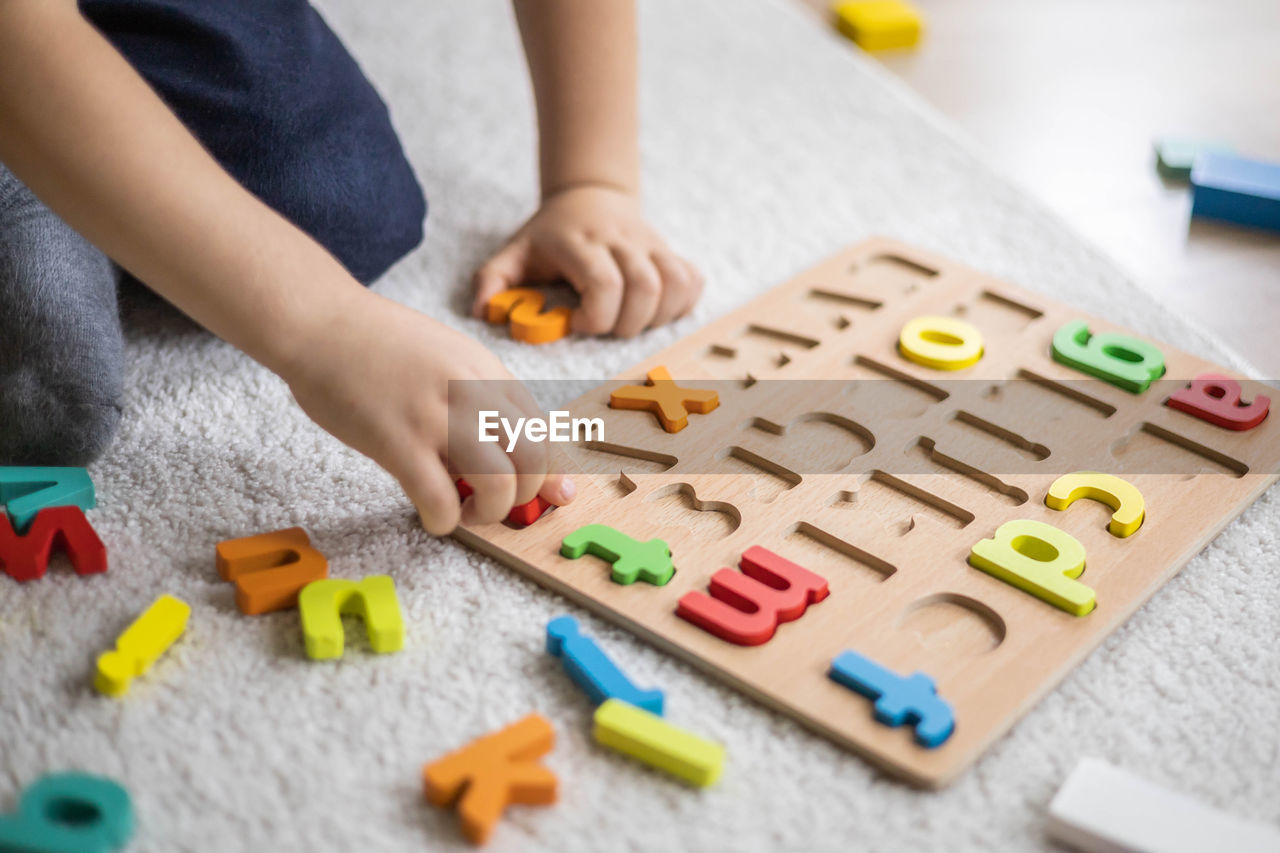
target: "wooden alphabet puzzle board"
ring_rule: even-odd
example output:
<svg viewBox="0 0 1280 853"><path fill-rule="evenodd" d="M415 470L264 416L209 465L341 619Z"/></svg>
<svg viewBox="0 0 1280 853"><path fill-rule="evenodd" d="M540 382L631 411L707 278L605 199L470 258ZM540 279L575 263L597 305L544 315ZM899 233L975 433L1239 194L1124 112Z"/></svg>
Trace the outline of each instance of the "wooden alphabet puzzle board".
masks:
<svg viewBox="0 0 1280 853"><path fill-rule="evenodd" d="M1231 372L1158 341L1167 371L1143 393L1131 393L1052 359L1053 334L1070 321L1085 320L1092 333L1123 330L1061 304L896 242L876 238L840 253L589 392L568 406L574 415L603 418L605 440L572 447L580 496L523 530L499 523L457 530L457 538L918 785L947 785L1277 477L1280 447L1276 415L1245 431L1228 429L1164 404L1199 374ZM723 568L735 568L750 547L759 545L827 579L830 593L760 646L736 646L675 615L678 600ZM1088 554L1080 581L1095 590L1097 608L1079 617L967 563L971 547L1018 518L1050 524L1078 540ZM955 712L955 732L936 749L919 746L909 725L889 727L873 719L871 701L827 677L832 660L849 649L901 674L927 673ZM609 564L593 555L570 560L559 553L563 537L592 522L608 524L638 540L661 538L671 547L676 573L666 585L613 583ZM656 366L666 366L679 385L718 390L720 406L668 434L653 413L608 408L611 390L638 383ZM938 371L904 358L897 345L904 324L926 314L963 319L983 333L982 359L962 370ZM1122 539L1107 531L1112 508L1086 498L1059 512L1044 504L1049 485L1062 475L1083 469L1115 474L1141 490L1147 514L1138 531ZM1267 390L1238 376L1246 403Z"/></svg>

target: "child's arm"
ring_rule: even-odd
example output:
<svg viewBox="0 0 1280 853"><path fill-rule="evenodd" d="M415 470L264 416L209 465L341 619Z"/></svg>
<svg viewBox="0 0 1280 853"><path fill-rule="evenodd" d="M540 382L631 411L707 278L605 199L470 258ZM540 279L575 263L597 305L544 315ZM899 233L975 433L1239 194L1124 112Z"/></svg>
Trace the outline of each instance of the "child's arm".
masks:
<svg viewBox="0 0 1280 853"><path fill-rule="evenodd" d="M578 333L635 336L647 328L668 323L691 310L701 292L702 276L691 264L674 254L644 219L640 210L636 96L636 30L634 0L514 0L536 98L540 139L541 207L504 248L477 271L474 310L480 316L491 295L529 280L567 279L582 296L572 324Z"/></svg>
<svg viewBox="0 0 1280 853"><path fill-rule="evenodd" d="M573 495L560 477L549 477L545 445L526 443L510 456L476 440L475 409L496 409L516 416L532 414L537 408L495 357L476 342L360 286L321 246L243 189L221 169L125 61L79 13L73 0L3 0L0 4L0 160L73 227L185 313L283 377L306 412L333 435L373 458L399 480L432 533L447 533L459 522L460 508L452 477L464 473L476 491L462 516L467 521L498 521L510 508L539 494L558 504ZM498 379L504 382L448 383L451 379Z"/></svg>

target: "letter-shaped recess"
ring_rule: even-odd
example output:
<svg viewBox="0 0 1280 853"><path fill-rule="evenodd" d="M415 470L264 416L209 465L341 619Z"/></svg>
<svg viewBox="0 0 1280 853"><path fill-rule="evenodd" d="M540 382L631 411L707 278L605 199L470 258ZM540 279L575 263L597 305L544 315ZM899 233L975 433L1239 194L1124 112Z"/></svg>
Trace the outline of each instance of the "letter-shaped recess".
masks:
<svg viewBox="0 0 1280 853"><path fill-rule="evenodd" d="M492 324L501 324L509 321L511 334L514 339L531 344L547 343L563 338L569 332L572 309L566 306L557 307L542 313L546 298L543 292L530 288L511 288L495 294L486 305L486 320Z"/></svg>
<svg viewBox="0 0 1280 853"><path fill-rule="evenodd" d="M0 850L16 853L112 853L125 847L135 832L134 812L129 794L122 786L110 779L73 772L45 775L24 789L19 799L16 813L0 816Z"/></svg>
<svg viewBox="0 0 1280 853"><path fill-rule="evenodd" d="M1080 471L1061 476L1052 483L1045 498L1045 503L1049 508L1060 511L1066 510L1076 500L1084 498L1102 502L1114 510L1108 528L1112 535L1121 538L1127 537L1137 531L1144 521L1145 505L1141 492L1126 480L1110 474L1091 471Z"/></svg>
<svg viewBox="0 0 1280 853"><path fill-rule="evenodd" d="M1055 360L1135 394L1145 391L1152 381L1163 375L1165 368L1163 355L1156 347L1135 337L1114 332L1090 333L1087 323L1076 319L1065 324L1053 335L1052 355Z"/></svg>
<svg viewBox="0 0 1280 853"><path fill-rule="evenodd" d="M955 719L952 707L938 695L934 681L924 673L916 672L909 676L901 676L854 651L846 650L833 660L828 675L834 681L872 700L874 719L887 726L895 727L908 723L914 723L914 738L922 747L935 748L947 740L955 729Z"/></svg>
<svg viewBox="0 0 1280 853"><path fill-rule="evenodd" d="M981 540L973 545L968 561L972 565L1073 615L1082 616L1092 611L1096 604L1094 590L1075 579L1084 571L1086 554L1084 546L1068 533L1043 522L1023 519L1007 522L996 530L993 538Z"/></svg>
<svg viewBox="0 0 1280 853"><path fill-rule="evenodd" d="M221 579L235 583L237 607L245 614L258 614L295 607L301 590L310 583L328 577L328 563L324 555L310 545L309 537L302 527L294 527L221 542L216 545L216 566Z"/></svg>
<svg viewBox="0 0 1280 853"><path fill-rule="evenodd" d="M95 493L92 481L84 468L68 467L0 467L0 503L4 503L15 528L21 531L25 530L38 511L47 507L76 506L86 511L95 507Z"/></svg>
<svg viewBox="0 0 1280 853"><path fill-rule="evenodd" d="M307 655L313 659L329 659L343 657L345 639L341 615L359 615L364 622L371 647L377 653L390 653L402 649L404 639L404 626L393 579L385 575L373 575L358 582L345 579L326 579L310 583L297 595Z"/></svg>
<svg viewBox="0 0 1280 853"><path fill-rule="evenodd" d="M759 546L752 546L742 555L739 573L727 568L718 570L710 580L709 595L696 591L687 592L678 602L676 615L729 642L747 646L761 645L772 638L779 623L799 619L811 603L816 603L827 597L829 590L825 579Z"/></svg>
<svg viewBox="0 0 1280 853"><path fill-rule="evenodd" d="M1206 373L1195 377L1187 388L1175 392L1166 402L1168 406L1223 428L1240 431L1248 430L1257 426L1267 417L1270 401L1268 396L1259 394L1248 405L1242 404L1242 390L1239 382L1229 377L1214 373Z"/></svg>
<svg viewBox="0 0 1280 853"><path fill-rule="evenodd" d="M649 411L655 413L663 427L669 433L679 432L688 425L688 413L708 414L718 406L718 393L713 390L686 388L675 383L666 367L658 365L647 373L647 386L631 385L620 387L610 395L609 406L616 409Z"/></svg>
<svg viewBox="0 0 1280 853"><path fill-rule="evenodd" d="M168 595L162 595L117 639L114 650L105 652L97 658L94 687L103 694L115 697L123 696L128 690L133 679L146 673L153 664L185 631L191 610L186 602Z"/></svg>
<svg viewBox="0 0 1280 853"><path fill-rule="evenodd" d="M581 635L578 621L569 615L557 617L547 624L547 652L560 659L567 674L589 697L593 703L599 704L608 699L616 698L661 716L663 712L664 694L659 690L642 690L634 685L592 638Z"/></svg>
<svg viewBox="0 0 1280 853"><path fill-rule="evenodd" d="M901 330L899 340L899 351L906 359L936 370L959 370L973 365L982 358L984 351L983 335L973 324L957 318L942 316L921 316L908 321Z"/></svg>
<svg viewBox="0 0 1280 853"><path fill-rule="evenodd" d="M611 579L616 583L628 585L640 580L658 586L665 585L675 573L670 548L664 541L654 538L642 543L605 524L590 524L577 529L562 539L561 553L565 558L578 559L586 552L612 563Z"/></svg>
<svg viewBox="0 0 1280 853"><path fill-rule="evenodd" d="M554 731L550 723L538 714L531 714L506 728L475 740L466 746L424 766L423 773L425 799L433 805L444 808L456 803L465 838L476 844L484 843L509 804L544 805L554 803L557 796L557 779L551 771L535 760L551 751L554 743Z"/></svg>
<svg viewBox="0 0 1280 853"><path fill-rule="evenodd" d="M521 528L529 526L539 519L551 504L540 496L536 496L532 501L513 507L506 518L507 523ZM465 500L474 493L474 489L463 479L458 479L455 484L461 499Z"/></svg>
<svg viewBox="0 0 1280 853"><path fill-rule="evenodd" d="M105 572L108 566L106 548L80 508L75 506L62 506L39 510L25 535L17 534L6 515L0 512L0 567L15 580L21 582L41 578L45 574L52 552L55 547L67 554L75 572L81 576Z"/></svg>
<svg viewBox="0 0 1280 853"><path fill-rule="evenodd" d="M720 776L725 758L725 747L672 725L656 715L618 699L609 699L599 706L594 715L593 737L600 743L678 777L696 786L705 787L714 783Z"/></svg>

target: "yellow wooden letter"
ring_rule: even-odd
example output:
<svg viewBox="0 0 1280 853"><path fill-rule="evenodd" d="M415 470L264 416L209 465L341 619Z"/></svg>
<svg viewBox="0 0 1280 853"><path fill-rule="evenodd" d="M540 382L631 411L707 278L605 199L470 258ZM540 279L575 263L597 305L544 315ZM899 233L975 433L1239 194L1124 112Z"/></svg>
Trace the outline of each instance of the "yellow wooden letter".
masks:
<svg viewBox="0 0 1280 853"><path fill-rule="evenodd" d="M1065 510L1075 501L1082 498L1095 500L1105 504L1114 510L1108 529L1115 537L1124 538L1136 532L1143 523L1145 516L1145 504L1141 492L1129 482L1114 475L1091 471L1080 471L1061 476L1051 484L1044 503L1053 510Z"/></svg>
<svg viewBox="0 0 1280 853"><path fill-rule="evenodd" d="M993 538L981 540L973 545L969 559L971 565L1032 594L1073 615L1082 616L1093 610L1096 604L1094 590L1075 579L1084 571L1086 553L1082 544L1068 533L1045 523L1024 519L1007 522L996 530Z"/></svg>
<svg viewBox="0 0 1280 853"><path fill-rule="evenodd" d="M709 786L717 780L721 772L725 755L724 747L671 725L658 716L618 699L608 699L595 710L593 735L598 742L699 786Z"/></svg>
<svg viewBox="0 0 1280 853"><path fill-rule="evenodd" d="M97 660L94 687L103 694L118 697L126 694L133 678L144 674L161 655L184 633L190 613L190 606L182 600L163 594L119 636L115 650L104 652Z"/></svg>
<svg viewBox="0 0 1280 853"><path fill-rule="evenodd" d="M299 594L298 603L307 654L314 659L340 658L344 650L344 633L340 615L355 614L363 618L371 647L378 653L396 652L403 647L404 631L401 613L392 578L383 574L365 578L359 582L343 579L326 579L309 583Z"/></svg>
<svg viewBox="0 0 1280 853"><path fill-rule="evenodd" d="M899 348L902 355L909 360L937 370L960 370L976 363L983 357L983 338L981 332L970 323L956 318L943 316L923 316L912 319L903 326L899 340Z"/></svg>

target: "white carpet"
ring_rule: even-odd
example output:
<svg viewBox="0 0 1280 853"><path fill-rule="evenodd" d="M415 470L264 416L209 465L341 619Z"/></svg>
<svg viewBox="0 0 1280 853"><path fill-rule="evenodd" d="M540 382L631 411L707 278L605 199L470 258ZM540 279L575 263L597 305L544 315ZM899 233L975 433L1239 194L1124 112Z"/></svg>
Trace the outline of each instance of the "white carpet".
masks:
<svg viewBox="0 0 1280 853"><path fill-rule="evenodd" d="M86 580L62 570L22 587L0 577L0 810L12 809L18 787L50 769L81 768L120 778L133 793L140 820L136 851L411 851L462 846L454 817L422 802L418 769L424 762L536 709L553 721L560 740L547 762L561 777L563 800L552 808L516 808L497 830L491 850L1014 849L1044 847L1044 807L1079 755L1091 754L1245 816L1280 822L1280 652L1280 494L1272 489L947 791L930 795L896 784L865 763L585 614L576 614L641 683L666 688L671 720L726 743L730 761L718 787L697 793L591 744L588 704L543 649L543 626L567 604L483 557L423 533L391 479L307 422L279 381L222 343L144 311L149 328L132 332L130 394L122 436L109 458L93 468L101 507L90 516L112 551L110 573ZM386 97L432 203L427 243L378 285L382 291L482 338L523 378L608 376L840 248L875 232L905 239L1190 349L1230 360L1230 355L1160 309L1053 216L1003 180L928 109L787 0L654 0L643 5L643 106L647 201L653 220L708 273L708 290L696 317L633 342L571 341L531 349L464 316L469 271L530 209L535 197L530 100L513 24L503 1L327 0L322 6ZM409 630L403 653L375 657L360 638L337 664L305 659L296 612L245 618L213 568L217 540L297 524L307 527L337 576L394 575ZM195 609L187 636L123 701L106 700L89 689L92 660L161 591L184 597Z"/></svg>

